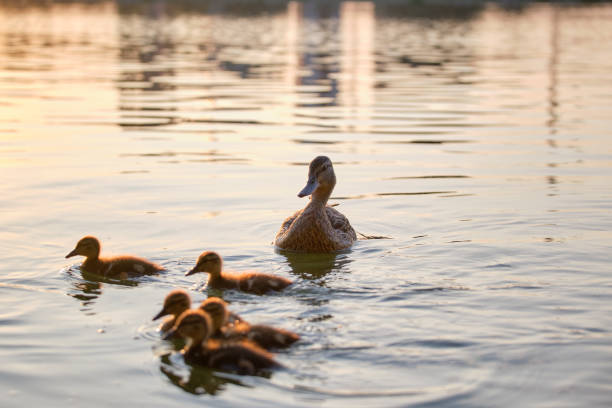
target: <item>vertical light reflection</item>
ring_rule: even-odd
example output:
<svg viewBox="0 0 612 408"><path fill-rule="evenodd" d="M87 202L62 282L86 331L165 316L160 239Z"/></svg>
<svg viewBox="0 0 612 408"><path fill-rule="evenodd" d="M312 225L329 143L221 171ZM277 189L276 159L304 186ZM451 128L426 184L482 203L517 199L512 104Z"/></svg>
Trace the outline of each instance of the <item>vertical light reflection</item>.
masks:
<svg viewBox="0 0 612 408"><path fill-rule="evenodd" d="M551 9L551 26L550 49L550 54L548 67L549 77L549 93L548 110L549 118L547 123L550 135L555 135L557 132L558 112L558 73L559 51L559 12L557 7L553 6ZM554 147L554 140L550 139L549 144Z"/></svg>
<svg viewBox="0 0 612 408"><path fill-rule="evenodd" d="M300 61L299 54L300 46L301 18L303 10L302 4L296 1L292 1L287 4L286 21L286 59L284 79L287 89L287 99L288 111L291 111L296 102L296 87L299 82L298 74ZM286 115L287 119L291 119L293 115Z"/></svg>
<svg viewBox="0 0 612 408"><path fill-rule="evenodd" d="M147 110L156 106L146 94L163 94L165 99L170 101L177 91L173 81L177 74L176 63L176 49L180 42L175 33L167 29L169 22L164 3L156 2L149 4L143 4L137 15L128 8L120 9L121 22L119 29L121 65L120 80L117 84L120 97L118 110L122 112L122 121L120 125L126 129L132 129L133 125L138 125L139 116ZM164 79L163 83L160 78Z"/></svg>
<svg viewBox="0 0 612 408"><path fill-rule="evenodd" d="M558 85L559 41L559 26L558 22L559 18L558 8L553 5L550 9L551 14L550 33L550 54L548 64L549 83L548 90L548 117L547 124L550 136L548 140L548 145L552 148L557 148L557 144L555 138L557 131L558 113L557 109L558 103ZM559 181L555 175L550 175L546 177L551 191L547 196L556 196L558 190L556 186ZM549 163L548 167L552 169L556 166L555 163Z"/></svg>
<svg viewBox="0 0 612 408"><path fill-rule="evenodd" d="M501 114L497 119L505 122L509 119L506 110L518 107L539 106L541 110L526 114L512 114L512 126L545 126L549 114L544 110L548 107L549 99L548 86L549 82L548 57L550 50L550 39L549 14L546 7L536 6L520 14L507 12L497 7L488 7L473 24L475 41L474 59L480 78L477 103L486 109L500 110Z"/></svg>
<svg viewBox="0 0 612 408"><path fill-rule="evenodd" d="M366 132L371 130L369 123L373 104L374 58L373 59L375 27L374 2L342 2L340 11L341 61L340 90L340 103L345 111L345 117L354 119L362 132Z"/></svg>

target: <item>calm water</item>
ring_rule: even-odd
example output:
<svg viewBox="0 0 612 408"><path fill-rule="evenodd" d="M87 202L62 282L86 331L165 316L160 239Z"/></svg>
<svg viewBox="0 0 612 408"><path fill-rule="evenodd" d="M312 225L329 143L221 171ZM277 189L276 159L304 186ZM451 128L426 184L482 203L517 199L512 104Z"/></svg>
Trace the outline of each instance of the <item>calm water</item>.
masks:
<svg viewBox="0 0 612 408"><path fill-rule="evenodd" d="M265 12L221 6L192 10L161 1L140 7L103 3L20 8L0 6L0 403L1 407L44 406L268 406L272 403L288 406L609 406L612 402L612 183L612 6L565 7L537 6L506 10L491 5L473 9L438 9L395 7L390 3L282 3ZM197 302L207 297L203 277L183 277L204 249L219 250L232 270L257 269L295 279L296 285L285 293L261 297L231 292L222 294L234 310L252 322L266 322L299 332L304 340L276 357L288 368L265 378L218 374L190 367L160 339L151 320L171 288L187 288ZM336 255L289 256L276 252L271 243L282 220L306 203L295 196L306 180L307 162L322 153L334 160L338 181L332 200L360 233L392 238L358 241L351 251ZM85 233L99 236L107 254L134 253L163 264L170 272L121 285L84 279L75 260L63 258Z"/></svg>

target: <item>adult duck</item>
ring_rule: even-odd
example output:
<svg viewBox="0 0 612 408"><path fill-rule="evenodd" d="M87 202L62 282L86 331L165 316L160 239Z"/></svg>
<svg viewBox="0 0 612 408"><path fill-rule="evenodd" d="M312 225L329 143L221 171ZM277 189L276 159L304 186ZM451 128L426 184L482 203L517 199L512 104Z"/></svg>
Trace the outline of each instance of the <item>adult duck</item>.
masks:
<svg viewBox="0 0 612 408"><path fill-rule="evenodd" d="M331 160L325 156L319 156L312 160L309 166L308 179L306 186L298 193L298 197L311 196L310 202L303 208L285 220L275 238L275 245L282 249L307 252L333 252L349 248L357 238L356 233L345 216L335 209L326 205L336 183L336 177Z"/></svg>

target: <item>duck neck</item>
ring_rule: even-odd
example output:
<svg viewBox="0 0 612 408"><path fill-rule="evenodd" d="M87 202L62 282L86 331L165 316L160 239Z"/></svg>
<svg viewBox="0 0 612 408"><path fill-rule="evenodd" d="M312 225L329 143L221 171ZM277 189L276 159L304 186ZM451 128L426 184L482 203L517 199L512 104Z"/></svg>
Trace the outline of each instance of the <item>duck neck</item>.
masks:
<svg viewBox="0 0 612 408"><path fill-rule="evenodd" d="M222 268L221 264L212 267L212 269L206 272L209 274L209 283L218 281L222 279L221 272Z"/></svg>
<svg viewBox="0 0 612 408"><path fill-rule="evenodd" d="M176 319L184 312L190 309L187 307L178 307L171 313L174 317Z"/></svg>
<svg viewBox="0 0 612 408"><path fill-rule="evenodd" d="M212 330L214 334L220 333L221 328L223 325L219 318L213 318L213 326Z"/></svg>
<svg viewBox="0 0 612 408"><path fill-rule="evenodd" d="M188 337L186 338L186 342L185 349L188 350L195 350L199 348L208 338L209 337L207 333L205 333L199 332L201 333L197 333L192 337Z"/></svg>
<svg viewBox="0 0 612 408"><path fill-rule="evenodd" d="M182 351L186 357L191 356L198 351L198 347L200 343L191 338L186 338L186 343Z"/></svg>
<svg viewBox="0 0 612 408"><path fill-rule="evenodd" d="M330 196L333 189L333 186L327 188L320 186L312 193L311 198L309 205L324 208Z"/></svg>
<svg viewBox="0 0 612 408"><path fill-rule="evenodd" d="M98 273L99 271L101 262L98 255L96 255L98 254L87 257L85 259L81 266L81 268L88 272Z"/></svg>

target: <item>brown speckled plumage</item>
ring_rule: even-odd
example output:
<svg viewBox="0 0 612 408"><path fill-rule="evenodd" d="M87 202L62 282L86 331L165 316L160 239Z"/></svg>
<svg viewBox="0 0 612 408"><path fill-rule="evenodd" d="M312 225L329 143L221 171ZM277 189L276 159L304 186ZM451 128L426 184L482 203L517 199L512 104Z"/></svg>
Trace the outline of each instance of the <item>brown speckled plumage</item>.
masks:
<svg viewBox="0 0 612 408"><path fill-rule="evenodd" d="M208 287L216 289L233 289L258 294L263 294L271 290L280 291L293 283L289 280L279 276L255 272L229 273L222 271L222 259L216 252L206 251L201 254L194 268L185 274L188 276L198 272L204 272L209 273Z"/></svg>
<svg viewBox="0 0 612 408"><path fill-rule="evenodd" d="M306 186L297 196L312 195L311 199L304 209L298 211L284 221L275 239L275 245L282 249L310 252L333 252L349 248L357 238L356 233L345 216L333 208L326 206L327 201L336 183L336 178L331 161L326 156L318 156L310 163L308 181Z"/></svg>
<svg viewBox="0 0 612 408"><path fill-rule="evenodd" d="M132 256L121 256L109 258L99 258L101 247L99 240L92 236L87 236L80 239L76 246L66 257L67 258L78 255L87 257L80 267L82 271L113 278L126 279L130 277L154 274L164 270L162 267L145 259Z"/></svg>

